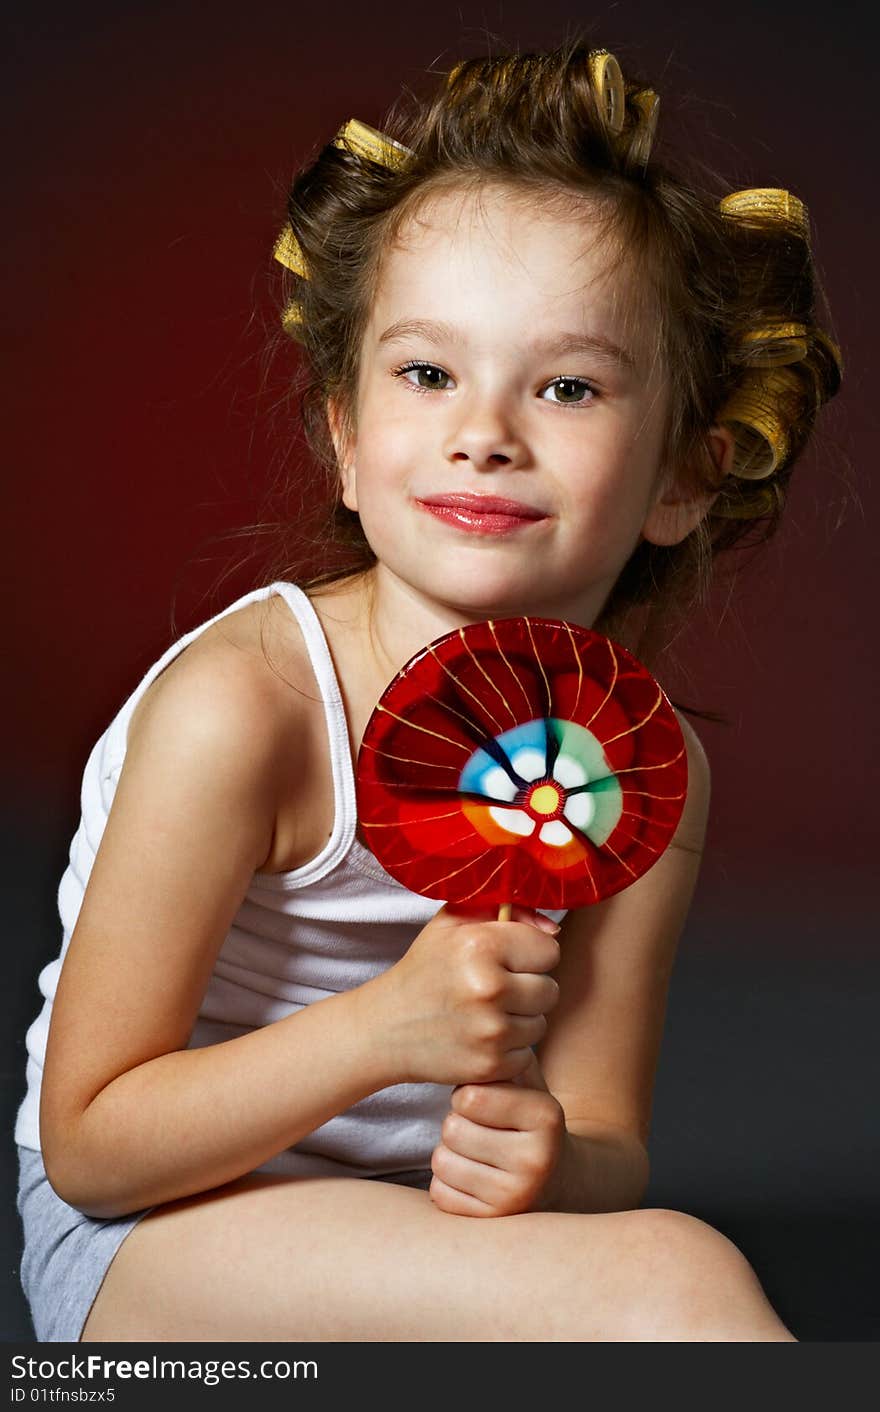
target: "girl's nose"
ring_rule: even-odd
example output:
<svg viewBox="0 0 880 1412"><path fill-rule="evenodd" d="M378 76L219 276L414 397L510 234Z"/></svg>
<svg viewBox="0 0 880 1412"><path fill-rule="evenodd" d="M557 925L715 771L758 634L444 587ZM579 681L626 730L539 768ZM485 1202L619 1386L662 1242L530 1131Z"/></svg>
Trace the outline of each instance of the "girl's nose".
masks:
<svg viewBox="0 0 880 1412"><path fill-rule="evenodd" d="M459 417L446 439L444 450L446 459L454 461L469 461L479 470L505 465L524 466L526 459L526 448L520 433L512 420L499 405L475 398L463 415Z"/></svg>

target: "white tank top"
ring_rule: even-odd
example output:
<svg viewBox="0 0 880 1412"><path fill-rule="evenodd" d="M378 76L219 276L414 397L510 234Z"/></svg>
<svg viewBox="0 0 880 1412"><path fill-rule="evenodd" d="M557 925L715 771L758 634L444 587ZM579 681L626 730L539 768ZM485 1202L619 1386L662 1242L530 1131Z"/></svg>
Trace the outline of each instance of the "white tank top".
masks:
<svg viewBox="0 0 880 1412"><path fill-rule="evenodd" d="M125 755L127 727L136 704L159 673L209 625L246 604L280 593L300 624L325 707L335 801L332 836L319 854L301 868L282 874L255 873L216 960L188 1046L204 1046L235 1037L289 1015L318 999L361 985L395 963L442 904L413 893L394 880L356 837L355 785L345 711L330 652L318 616L304 592L284 581L250 592L173 644L147 673L91 751L82 780L80 823L71 843L70 858L57 895L64 938L59 956L41 971L38 984L46 1002L27 1032L27 1091L17 1116L15 1135L18 1144L39 1150L39 1098L47 1035L58 978L111 805ZM425 1171L449 1105L451 1087L432 1084L398 1084L370 1095L262 1165L261 1171L301 1175L387 1176Z"/></svg>

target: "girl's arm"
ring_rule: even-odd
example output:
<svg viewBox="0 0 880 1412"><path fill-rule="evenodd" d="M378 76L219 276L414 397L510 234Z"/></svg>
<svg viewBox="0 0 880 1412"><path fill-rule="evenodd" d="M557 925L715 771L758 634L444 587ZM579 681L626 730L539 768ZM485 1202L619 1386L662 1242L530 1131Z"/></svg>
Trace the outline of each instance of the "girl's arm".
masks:
<svg viewBox="0 0 880 1412"><path fill-rule="evenodd" d="M60 978L48 1040L41 1101L41 1141L49 1180L64 1200L95 1217L110 1217L216 1186L247 1172L390 1081L376 1037L375 1015L368 1016L372 983L307 1006L303 1011L252 1033L202 1049L185 1050L213 964L252 877L271 849L279 781L294 782L302 767L290 756L290 712L297 709L296 692L287 693L279 711L277 690L240 652L216 646L186 652L143 701Z"/></svg>
<svg viewBox="0 0 880 1412"><path fill-rule="evenodd" d="M40 1134L49 1179L62 1197L88 1214L106 1218L209 1189L246 1174L372 1092L400 1082L502 1082L525 1070L559 990L548 974L560 957L551 922L517 906L510 921L444 907L424 927L398 962L359 987L327 998L245 1035L201 1048L186 1048L219 950L252 877L270 853L280 790L297 789L302 812L313 806L307 782L322 748L305 700L233 643L191 648L147 695L130 730L127 755L56 992L43 1079Z"/></svg>
<svg viewBox="0 0 880 1412"><path fill-rule="evenodd" d="M665 1015L668 987L677 945L695 888L708 816L710 776L706 755L689 722L678 716L688 751L688 797L675 837L666 852L642 878L605 902L568 914L560 932L561 958L555 973L561 994L536 1053L548 1087L563 1108L568 1135L549 1204L557 1210L594 1211L632 1208L643 1200L649 1173L647 1149L654 1084Z"/></svg>

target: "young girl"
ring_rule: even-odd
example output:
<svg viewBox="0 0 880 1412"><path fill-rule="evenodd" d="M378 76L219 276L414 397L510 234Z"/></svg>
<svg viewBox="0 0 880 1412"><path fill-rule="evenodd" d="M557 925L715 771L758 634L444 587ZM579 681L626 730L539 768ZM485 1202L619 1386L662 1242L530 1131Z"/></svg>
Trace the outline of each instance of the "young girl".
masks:
<svg viewBox="0 0 880 1412"><path fill-rule="evenodd" d="M39 1340L620 1341L792 1341L739 1250L705 1223L675 1211L645 1209L651 1100L670 969L697 875L710 793L706 758L682 714L689 769L688 801L673 843L641 880L603 903L560 914L443 906L405 890L374 859L357 827L353 766L368 717L384 688L409 657L443 632L490 617L536 614L591 626L621 641L653 668L673 621L700 599L715 552L776 526L792 466L839 377L836 349L817 324L806 212L793 195L772 189L709 195L651 157L659 98L623 76L613 55L574 42L552 53L469 60L455 67L426 106L390 117L383 135L352 120L295 181L277 256L292 274L284 325L304 349L306 431L337 485L334 521L351 554L345 567L298 587L283 577L254 590L168 648L127 701L88 757L80 820L59 892L63 950L39 977L46 1004L28 1032L28 1092L18 1117L25 1285Z"/></svg>

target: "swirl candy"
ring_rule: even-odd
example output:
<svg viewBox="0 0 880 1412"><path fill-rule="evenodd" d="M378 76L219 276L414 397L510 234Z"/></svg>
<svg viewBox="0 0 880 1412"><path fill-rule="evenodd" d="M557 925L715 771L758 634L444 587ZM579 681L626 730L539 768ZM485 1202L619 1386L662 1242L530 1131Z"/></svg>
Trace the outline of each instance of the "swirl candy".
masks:
<svg viewBox="0 0 880 1412"><path fill-rule="evenodd" d="M366 841L387 871L411 890L442 900L563 909L597 902L627 887L651 867L670 842L684 805L687 785L686 749L674 711L653 676L627 651L599 633L561 620L522 617L476 623L441 636L413 657L386 688L367 724L357 762L358 814Z"/></svg>

